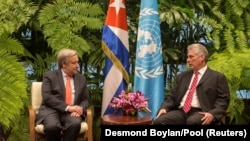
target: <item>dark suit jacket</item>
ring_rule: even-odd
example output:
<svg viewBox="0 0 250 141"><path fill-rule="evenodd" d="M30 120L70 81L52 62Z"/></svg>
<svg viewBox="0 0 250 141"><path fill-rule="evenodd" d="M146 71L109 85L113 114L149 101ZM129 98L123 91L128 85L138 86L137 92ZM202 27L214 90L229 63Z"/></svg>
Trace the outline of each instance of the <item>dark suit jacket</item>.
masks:
<svg viewBox="0 0 250 141"><path fill-rule="evenodd" d="M45 73L43 77L42 92L42 103L40 107L38 115L36 119L36 124L40 124L46 115L57 112L64 113L67 106L65 102L65 86L62 73L61 70L56 70ZM88 107L89 103L88 98L89 100L89 96L88 92L86 79L84 75L78 73L73 76L74 82L75 92L74 105L82 106L84 110Z"/></svg>
<svg viewBox="0 0 250 141"><path fill-rule="evenodd" d="M213 115L216 119L220 119L226 111L228 107L230 99L230 95L228 83L225 76L222 73L212 70L208 67L198 84L196 89L198 100L199 100L202 111L212 113ZM192 77L193 71L190 70L182 73L177 76L175 83L170 91L167 95L165 101L161 104L161 109L164 108L168 111L175 109L179 109L178 108L183 97L188 89L190 82Z"/></svg>

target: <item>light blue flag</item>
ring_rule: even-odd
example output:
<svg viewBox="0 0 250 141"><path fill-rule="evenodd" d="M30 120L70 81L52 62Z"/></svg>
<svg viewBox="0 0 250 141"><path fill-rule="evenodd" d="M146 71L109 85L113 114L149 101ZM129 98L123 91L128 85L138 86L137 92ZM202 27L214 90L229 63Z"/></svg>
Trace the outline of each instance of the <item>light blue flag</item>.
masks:
<svg viewBox="0 0 250 141"><path fill-rule="evenodd" d="M137 40L136 59L135 68L134 91L141 91L146 97L150 99L149 102L149 108L152 112L150 113L153 118L155 118L162 102L163 102L164 98L164 82L163 67L162 50L160 26L157 0L141 0L138 31Z"/></svg>

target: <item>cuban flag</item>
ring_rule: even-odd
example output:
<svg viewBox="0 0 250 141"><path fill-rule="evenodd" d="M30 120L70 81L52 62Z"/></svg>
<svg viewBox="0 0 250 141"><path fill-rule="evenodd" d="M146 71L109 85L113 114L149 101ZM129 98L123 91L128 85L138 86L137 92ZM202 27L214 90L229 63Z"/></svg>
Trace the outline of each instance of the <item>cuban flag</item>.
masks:
<svg viewBox="0 0 250 141"><path fill-rule="evenodd" d="M129 80L129 51L128 34L127 21L125 4L125 0L110 0L105 24L103 28L102 41L102 48L106 56L104 72L104 85L103 89L102 110L102 115L115 113L113 108L109 108L109 104L112 100L114 96L117 97L123 90L126 91L128 86Z"/></svg>
<svg viewBox="0 0 250 141"><path fill-rule="evenodd" d="M155 118L162 102L163 102L164 98L164 82L163 65L162 50L161 37L159 17L157 0L141 0L140 10L139 17L139 24L137 36L136 58L135 67L134 91L141 91L146 97L150 99L148 104L151 111L150 116Z"/></svg>

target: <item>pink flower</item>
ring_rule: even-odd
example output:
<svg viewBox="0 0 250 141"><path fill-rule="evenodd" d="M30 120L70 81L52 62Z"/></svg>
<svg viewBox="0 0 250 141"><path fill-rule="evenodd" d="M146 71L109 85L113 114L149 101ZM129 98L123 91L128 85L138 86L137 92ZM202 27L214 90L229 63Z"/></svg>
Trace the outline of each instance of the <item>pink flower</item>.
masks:
<svg viewBox="0 0 250 141"><path fill-rule="evenodd" d="M129 114L133 115L137 113L139 111L147 112L151 112L149 108L148 109L148 104L149 98L145 98L143 94L139 91L135 92L130 92L126 93L125 91L122 91L118 97L114 97L112 101L109 105L109 107L119 110L121 110L127 114Z"/></svg>

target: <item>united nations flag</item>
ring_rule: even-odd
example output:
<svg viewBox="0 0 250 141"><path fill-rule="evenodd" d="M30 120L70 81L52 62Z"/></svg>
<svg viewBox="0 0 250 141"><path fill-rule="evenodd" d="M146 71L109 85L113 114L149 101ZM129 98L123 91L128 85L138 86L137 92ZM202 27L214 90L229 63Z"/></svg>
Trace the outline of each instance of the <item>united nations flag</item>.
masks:
<svg viewBox="0 0 250 141"><path fill-rule="evenodd" d="M151 116L155 118L157 113L164 98L164 88L163 67L162 50L160 26L157 0L141 0L139 19L139 24L137 38L136 60L135 65L134 91L140 91L145 94L145 97L150 98L149 103L149 108L152 112L151 111Z"/></svg>

